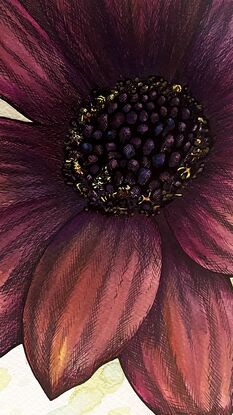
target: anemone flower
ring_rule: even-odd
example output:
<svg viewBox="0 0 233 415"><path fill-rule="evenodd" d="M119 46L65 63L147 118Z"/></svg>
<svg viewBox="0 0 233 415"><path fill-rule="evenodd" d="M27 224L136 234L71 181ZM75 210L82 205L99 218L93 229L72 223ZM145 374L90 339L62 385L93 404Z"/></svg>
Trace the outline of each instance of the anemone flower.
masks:
<svg viewBox="0 0 233 415"><path fill-rule="evenodd" d="M218 415L231 413L232 367L232 292L230 277L233 270L232 244L233 182L232 110L233 106L233 10L231 1L85 0L56 1L2 0L0 4L1 16L1 96L30 119L31 123L1 118L0 191L0 229L1 311L0 350L2 355L22 342L31 368L50 399L87 380L101 364L118 357L130 383L147 406L156 414L205 414Z"/></svg>

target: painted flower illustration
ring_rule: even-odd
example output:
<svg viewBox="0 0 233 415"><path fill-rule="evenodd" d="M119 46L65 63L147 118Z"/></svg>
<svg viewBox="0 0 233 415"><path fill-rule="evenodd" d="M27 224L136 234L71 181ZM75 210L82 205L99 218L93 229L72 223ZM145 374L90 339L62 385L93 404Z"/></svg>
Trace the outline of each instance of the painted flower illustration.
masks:
<svg viewBox="0 0 233 415"><path fill-rule="evenodd" d="M231 0L172 0L37 0L2 0L0 4L1 16L1 69L0 92L2 97L33 122L28 123L4 118L0 119L0 329L0 350L1 356L22 342L33 372L50 399L87 380L102 364L118 357L129 381L139 396L155 414L231 415L233 301L230 277L233 271L233 156L232 133L233 85L233 10Z"/></svg>

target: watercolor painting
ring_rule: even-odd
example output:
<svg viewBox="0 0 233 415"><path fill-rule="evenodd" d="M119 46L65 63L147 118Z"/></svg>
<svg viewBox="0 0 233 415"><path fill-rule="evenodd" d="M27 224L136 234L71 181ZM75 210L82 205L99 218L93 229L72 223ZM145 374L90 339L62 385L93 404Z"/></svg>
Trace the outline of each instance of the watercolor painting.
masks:
<svg viewBox="0 0 233 415"><path fill-rule="evenodd" d="M0 0L0 314L0 415L82 415L231 415L233 383L233 145L233 1L227 0Z"/></svg>

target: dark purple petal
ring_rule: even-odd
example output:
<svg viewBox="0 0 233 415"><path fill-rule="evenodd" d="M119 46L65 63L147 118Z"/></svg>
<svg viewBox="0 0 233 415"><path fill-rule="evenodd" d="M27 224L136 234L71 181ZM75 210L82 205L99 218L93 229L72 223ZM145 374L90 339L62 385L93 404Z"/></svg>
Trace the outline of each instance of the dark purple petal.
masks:
<svg viewBox="0 0 233 415"><path fill-rule="evenodd" d="M83 213L65 225L49 245L34 273L33 281L27 298L24 315L24 343L28 359L35 374L45 391L51 399L56 397L65 391L89 378L100 365L117 356L125 344L135 333L153 304L159 281L161 264L160 245L160 237L155 224L147 218L130 218L110 217L93 213Z"/></svg>
<svg viewBox="0 0 233 415"><path fill-rule="evenodd" d="M184 254L172 235L162 229L163 241L162 249L163 263L161 280L156 300L148 316L121 356L121 362L123 369L131 384L139 395L155 414L178 415L202 414L209 415L229 415L233 409L231 405L233 348L232 340L233 330L232 314L233 310L233 291L229 281L216 274L202 268Z"/></svg>
<svg viewBox="0 0 233 415"><path fill-rule="evenodd" d="M31 119L38 121L49 122L63 122L70 113L72 105L78 98L78 93L76 89L76 73L73 66L58 52L52 41L45 32L17 0L13 0L10 2L3 0L0 4L0 12L1 16L0 29L1 34L0 47L0 53L1 57L0 70L1 77L0 86L0 96L8 101L25 115Z"/></svg>
<svg viewBox="0 0 233 415"><path fill-rule="evenodd" d="M86 78L91 88L97 85L112 85L121 77L161 74L168 78L172 78L184 55L189 46L194 34L200 23L201 18L208 5L206 1L195 1L189 0L182 2L175 0L162 1L140 0L90 0L52 1L42 0L35 2L28 0L22 0L29 12L57 45L66 57L74 62L81 79Z"/></svg>
<svg viewBox="0 0 233 415"><path fill-rule="evenodd" d="M232 105L233 97L233 50L232 46L233 40L233 15L232 2L229 0L217 0L209 2L203 2L208 6L206 11L201 18L191 45L184 57L183 62L179 72L180 78L188 83L196 96L206 107L206 111L213 121L217 121L219 117L219 113L223 113L228 105Z"/></svg>
<svg viewBox="0 0 233 415"><path fill-rule="evenodd" d="M0 354L4 354L13 347L21 342L22 314L24 304L34 268L51 238L63 224L82 209L84 204L72 190L62 182L60 170L61 145L59 146L59 138L61 134L58 129L39 127L26 123L1 119L0 124L0 248ZM57 138L57 145L54 143Z"/></svg>

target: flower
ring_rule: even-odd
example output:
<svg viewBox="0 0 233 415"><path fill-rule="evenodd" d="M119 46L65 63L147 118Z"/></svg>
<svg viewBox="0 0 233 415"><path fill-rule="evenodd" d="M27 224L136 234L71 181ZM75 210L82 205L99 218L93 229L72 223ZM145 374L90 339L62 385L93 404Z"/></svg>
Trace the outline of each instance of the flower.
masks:
<svg viewBox="0 0 233 415"><path fill-rule="evenodd" d="M55 1L1 0L1 96L34 122L28 123L1 118L0 189L1 314L0 347L2 355L22 342L31 367L50 400L89 378L99 366L119 356L125 374L140 397L157 414L230 414L232 382L232 291L230 280L233 268L232 256L232 106L233 90L232 3L224 0L209 1L105 0ZM100 165L91 170L88 164L103 157L88 159L93 144L83 140L84 129L96 122L95 114L102 117L99 122L102 129L92 140L100 140L109 118L115 123L109 133L112 141L105 155L111 160L93 191L93 184ZM160 114L150 115L150 125L147 119L155 104L147 107L147 92L138 99L136 83L146 91L151 87ZM204 171L195 179L200 158L188 150L204 152L213 139L213 147L204 161ZM173 191L178 172L181 180L181 198ZM143 148L142 143L154 122L156 126L153 132L161 146L151 135ZM109 114L117 110L105 103L110 99L121 110L113 120ZM137 190L128 197L138 167ZM131 137L132 125L136 125L139 116L141 124L137 128L138 137ZM120 136L123 153L112 156ZM179 96L184 105L178 125L175 120L179 111ZM112 186L107 196L101 192L106 183ZM71 179L72 187L65 184L64 169ZM66 151L72 162L64 163L64 142ZM93 99L85 100L94 88L98 91ZM157 172L153 190L147 184ZM111 173L122 160L120 174ZM178 150L169 158L175 139ZM176 104L165 104L172 96L177 100ZM153 201L145 189L156 192ZM199 103L204 106L204 117L197 116L202 109ZM184 163L186 153L195 155ZM136 109L127 115L133 101ZM124 130L116 136L125 119ZM118 215L122 207L128 215ZM185 121L192 111L192 121ZM128 107L122 110L124 98ZM167 204L170 190L172 202ZM141 212L138 205L145 202ZM120 188L125 179L128 185ZM196 136L197 144L190 143Z"/></svg>

